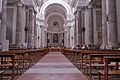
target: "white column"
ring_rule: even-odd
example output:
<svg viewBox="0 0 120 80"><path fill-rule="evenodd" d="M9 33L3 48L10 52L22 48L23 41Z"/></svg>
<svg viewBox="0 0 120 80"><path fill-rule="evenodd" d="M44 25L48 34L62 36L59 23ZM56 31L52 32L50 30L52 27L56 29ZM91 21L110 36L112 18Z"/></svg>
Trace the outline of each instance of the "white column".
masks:
<svg viewBox="0 0 120 80"><path fill-rule="evenodd" d="M36 12L34 12L34 48L38 47L37 46L37 31L36 18Z"/></svg>
<svg viewBox="0 0 120 80"><path fill-rule="evenodd" d="M93 45L93 10L92 9L94 8L90 8L89 11L89 22L90 20L89 25L89 35L90 45Z"/></svg>
<svg viewBox="0 0 120 80"><path fill-rule="evenodd" d="M28 29L29 27L28 32L28 47L31 48L32 48L32 34L33 22L33 11L30 7L29 14L29 24Z"/></svg>
<svg viewBox="0 0 120 80"><path fill-rule="evenodd" d="M78 13L76 11L75 16L75 26L74 33L74 37L75 43L74 41L75 47L78 45Z"/></svg>
<svg viewBox="0 0 120 80"><path fill-rule="evenodd" d="M86 9L85 14L85 44L88 45L90 44L89 35L90 32L89 27L89 21L90 23L89 18L89 11L90 10Z"/></svg>
<svg viewBox="0 0 120 80"><path fill-rule="evenodd" d="M13 16L14 14L13 19L13 26L12 39L12 44L15 44L16 42L16 29L17 19L16 15L17 17L17 6L14 6L14 11Z"/></svg>
<svg viewBox="0 0 120 80"><path fill-rule="evenodd" d="M25 42L25 19L26 21L25 16L25 7L19 6L18 4L17 9L17 20L16 33L16 47L20 47L19 48L23 47L23 46Z"/></svg>
<svg viewBox="0 0 120 80"><path fill-rule="evenodd" d="M42 31L42 46L44 49L45 45L45 28L43 26Z"/></svg>
<svg viewBox="0 0 120 80"><path fill-rule="evenodd" d="M41 31L40 35L41 33L40 38L40 46L42 49L43 45L43 28L42 30L43 26L40 26L40 33Z"/></svg>
<svg viewBox="0 0 120 80"><path fill-rule="evenodd" d="M64 35L64 46L67 47L67 30L65 30Z"/></svg>
<svg viewBox="0 0 120 80"><path fill-rule="evenodd" d="M7 0L3 0L2 3L2 10L1 23L1 27L0 31L1 29L0 36L0 41L1 39L0 43L4 40L6 40L6 28L7 22L6 24L7 20Z"/></svg>
<svg viewBox="0 0 120 80"><path fill-rule="evenodd" d="M2 11L2 0L0 0L0 44L1 42L1 23Z"/></svg>
<svg viewBox="0 0 120 80"><path fill-rule="evenodd" d="M117 26L116 22L117 24L116 15L116 0L107 0L107 14L108 22L107 26L108 30L108 45L109 47L116 46L118 42L117 37Z"/></svg>
<svg viewBox="0 0 120 80"><path fill-rule="evenodd" d="M45 36L44 45L44 47L47 47L47 34L46 29L44 32Z"/></svg>
<svg viewBox="0 0 120 80"><path fill-rule="evenodd" d="M2 0L0 0L0 12L2 12Z"/></svg>
<svg viewBox="0 0 120 80"><path fill-rule="evenodd" d="M98 30L96 28L97 24L97 20L96 15L97 17L96 13L97 15L96 11L96 7L92 5L93 9L92 10L93 22L92 21L93 25L92 24L93 28L93 37L92 35L93 39L93 43L94 45L98 45Z"/></svg>
<svg viewBox="0 0 120 80"><path fill-rule="evenodd" d="M106 10L106 0L102 0L102 44L101 48L104 49L106 48L108 42L107 41L107 17L106 13L107 15Z"/></svg>
<svg viewBox="0 0 120 80"><path fill-rule="evenodd" d="M82 11L82 7L79 7L77 12L78 16L78 27L77 32L78 30L78 34L77 38L78 36L78 41L77 45L81 46L82 44L82 29L83 21L83 17L82 13L83 15Z"/></svg>
<svg viewBox="0 0 120 80"><path fill-rule="evenodd" d="M96 27L93 26L96 26L96 21L95 23L96 17L95 18L96 14L95 16L96 12L95 14L96 10L95 8L94 10L94 6L90 4L91 5L86 6L85 9L85 44L88 45L93 45L94 43L94 38L96 40L95 43L97 43L97 36L96 31Z"/></svg>
<svg viewBox="0 0 120 80"><path fill-rule="evenodd" d="M21 23L22 21L21 28L21 44L24 45L25 45L25 32L26 20L26 14L25 7L23 7L22 10L22 17L21 15L22 19Z"/></svg>
<svg viewBox="0 0 120 80"><path fill-rule="evenodd" d="M72 26L68 26L67 29L67 48L70 48L70 27Z"/></svg>
<svg viewBox="0 0 120 80"><path fill-rule="evenodd" d="M70 46L73 50L74 46L75 48L74 43L74 28L73 25L70 29Z"/></svg>
<svg viewBox="0 0 120 80"><path fill-rule="evenodd" d="M41 47L43 48L45 45L45 35L44 26L42 26L41 29Z"/></svg>
<svg viewBox="0 0 120 80"><path fill-rule="evenodd" d="M37 24L36 31L37 29L37 38L36 47L39 48L40 44L40 39L39 41L40 37L40 28Z"/></svg>

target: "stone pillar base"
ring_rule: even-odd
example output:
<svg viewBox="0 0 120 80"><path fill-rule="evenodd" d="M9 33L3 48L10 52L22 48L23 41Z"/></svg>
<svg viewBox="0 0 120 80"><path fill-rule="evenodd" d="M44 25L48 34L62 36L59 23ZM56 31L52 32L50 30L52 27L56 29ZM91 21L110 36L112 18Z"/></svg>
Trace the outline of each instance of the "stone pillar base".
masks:
<svg viewBox="0 0 120 80"><path fill-rule="evenodd" d="M9 49L9 40L3 40L2 43L2 51L8 51Z"/></svg>
<svg viewBox="0 0 120 80"><path fill-rule="evenodd" d="M107 45L104 45L100 46L100 49L113 49L111 50L115 49L118 49L120 46L113 44L115 45L109 45L111 44Z"/></svg>
<svg viewBox="0 0 120 80"><path fill-rule="evenodd" d="M107 49L107 45L103 45L99 47L101 48L99 49Z"/></svg>
<svg viewBox="0 0 120 80"><path fill-rule="evenodd" d="M108 48L113 49L118 49L120 46L118 45L108 45Z"/></svg>

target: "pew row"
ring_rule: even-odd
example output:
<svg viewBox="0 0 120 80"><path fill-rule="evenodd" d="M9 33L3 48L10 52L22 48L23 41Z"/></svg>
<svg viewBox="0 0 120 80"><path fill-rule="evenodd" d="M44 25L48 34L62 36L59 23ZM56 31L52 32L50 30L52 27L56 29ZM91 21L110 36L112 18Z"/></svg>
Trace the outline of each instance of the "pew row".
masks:
<svg viewBox="0 0 120 80"><path fill-rule="evenodd" d="M22 74L28 69L32 66L38 61L45 55L50 51L47 49L28 49L18 50L20 49L16 50L2 51L0 53L0 66L1 72L2 70L0 77L1 75L1 79L7 76L10 76L11 78L11 80L15 80L16 78ZM10 70L10 72L7 71Z"/></svg>

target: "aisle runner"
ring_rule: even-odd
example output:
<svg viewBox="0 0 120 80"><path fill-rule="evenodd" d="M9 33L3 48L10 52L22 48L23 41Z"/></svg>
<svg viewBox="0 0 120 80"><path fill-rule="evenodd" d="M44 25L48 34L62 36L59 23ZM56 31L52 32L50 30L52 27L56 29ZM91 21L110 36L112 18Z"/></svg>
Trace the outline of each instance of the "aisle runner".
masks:
<svg viewBox="0 0 120 80"><path fill-rule="evenodd" d="M70 61L66 59L64 55L61 54L63 53L57 52L52 52L50 53L45 56L37 63L27 71L18 79L16 80L87 80L83 74L82 76L82 73L76 68L75 68L71 62L68 62Z"/></svg>

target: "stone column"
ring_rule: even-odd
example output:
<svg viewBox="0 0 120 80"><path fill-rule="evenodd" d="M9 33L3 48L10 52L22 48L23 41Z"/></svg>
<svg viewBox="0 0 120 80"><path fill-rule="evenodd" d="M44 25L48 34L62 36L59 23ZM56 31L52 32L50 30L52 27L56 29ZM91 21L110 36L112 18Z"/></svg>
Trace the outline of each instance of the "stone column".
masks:
<svg viewBox="0 0 120 80"><path fill-rule="evenodd" d="M44 49L45 45L45 41L46 43L45 39L46 35L45 34L45 27L43 27L42 30L42 46Z"/></svg>
<svg viewBox="0 0 120 80"><path fill-rule="evenodd" d="M29 21L28 25L29 23L28 30L28 48L32 48L32 34L33 22L33 11L30 7L29 12Z"/></svg>
<svg viewBox="0 0 120 80"><path fill-rule="evenodd" d="M70 46L73 50L74 46L74 26L71 26L70 31Z"/></svg>
<svg viewBox="0 0 120 80"><path fill-rule="evenodd" d="M25 25L25 20L24 22L25 18L25 11L23 11L23 8L25 10L25 8L22 7L21 4L18 4L17 7L17 20L16 33L16 47L21 48L22 48L24 43L25 43L25 37L24 39L25 35L24 29Z"/></svg>
<svg viewBox="0 0 120 80"><path fill-rule="evenodd" d="M79 7L77 13L78 11L78 41L77 48L79 44L80 47L82 44L82 7Z"/></svg>
<svg viewBox="0 0 120 80"><path fill-rule="evenodd" d="M75 25L74 34L75 38L74 36L75 44L74 42L76 48L78 44L78 22L77 15L75 15Z"/></svg>
<svg viewBox="0 0 120 80"><path fill-rule="evenodd" d="M25 22L25 29L24 27L25 33L25 45L27 49L28 41L28 33L29 27L28 29L29 23L29 13L28 6L25 7L26 11Z"/></svg>
<svg viewBox="0 0 120 80"><path fill-rule="evenodd" d="M1 22L0 35L0 42L1 44L3 40L6 40L6 28L7 22L6 24L7 20L7 0L3 0L2 3L2 9Z"/></svg>
<svg viewBox="0 0 120 80"><path fill-rule="evenodd" d="M117 37L117 26L116 13L116 0L108 0L107 9L107 18L108 22L107 26L108 30L108 45L109 47L116 46L118 42Z"/></svg>
<svg viewBox="0 0 120 80"><path fill-rule="evenodd" d="M101 48L104 49L106 48L107 42L107 17L106 13L107 15L106 10L106 0L102 0L102 44Z"/></svg>
<svg viewBox="0 0 120 80"><path fill-rule="evenodd" d="M44 47L47 47L47 31L45 30L44 32L45 36L44 43Z"/></svg>
<svg viewBox="0 0 120 80"><path fill-rule="evenodd" d="M93 37L94 37L93 34L93 7L91 6L88 7L89 11L89 44L92 45L93 45L94 42L92 41L94 40Z"/></svg>
<svg viewBox="0 0 120 80"><path fill-rule="evenodd" d="M41 38L40 36L41 41L40 45L42 45L40 47L42 48L44 43L43 42L44 38L43 40L44 35L43 30L43 26L40 26L41 32L41 36L40 34Z"/></svg>
<svg viewBox="0 0 120 80"><path fill-rule="evenodd" d="M68 26L67 33L67 47L70 48L70 30L71 26Z"/></svg>
<svg viewBox="0 0 120 80"><path fill-rule="evenodd" d="M34 13L34 48L36 48L37 44L37 31L36 20L36 16L37 12L35 10Z"/></svg>
<svg viewBox="0 0 120 80"><path fill-rule="evenodd" d="M0 0L0 12L2 12L2 0Z"/></svg>
<svg viewBox="0 0 120 80"><path fill-rule="evenodd" d="M1 24L2 12L2 0L0 0L0 44L1 42Z"/></svg>
<svg viewBox="0 0 120 80"><path fill-rule="evenodd" d="M39 25L37 25L37 48L40 48L41 46L41 26Z"/></svg>
<svg viewBox="0 0 120 80"><path fill-rule="evenodd" d="M67 30L65 30L64 35L64 46L67 47Z"/></svg>

